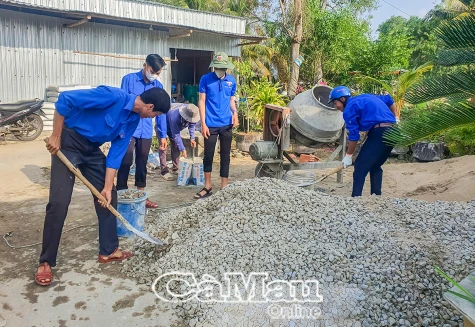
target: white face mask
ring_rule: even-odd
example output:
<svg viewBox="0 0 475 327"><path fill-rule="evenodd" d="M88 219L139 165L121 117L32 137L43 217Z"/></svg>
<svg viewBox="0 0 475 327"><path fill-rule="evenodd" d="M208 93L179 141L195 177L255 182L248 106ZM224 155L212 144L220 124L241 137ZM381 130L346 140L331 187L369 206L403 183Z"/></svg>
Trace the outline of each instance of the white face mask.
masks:
<svg viewBox="0 0 475 327"><path fill-rule="evenodd" d="M217 77L221 79L224 75L225 77L226 71L227 70L215 70L215 73Z"/></svg>
<svg viewBox="0 0 475 327"><path fill-rule="evenodd" d="M158 76L156 75L150 74L146 69L145 74L146 76L149 81L152 82L156 80Z"/></svg>

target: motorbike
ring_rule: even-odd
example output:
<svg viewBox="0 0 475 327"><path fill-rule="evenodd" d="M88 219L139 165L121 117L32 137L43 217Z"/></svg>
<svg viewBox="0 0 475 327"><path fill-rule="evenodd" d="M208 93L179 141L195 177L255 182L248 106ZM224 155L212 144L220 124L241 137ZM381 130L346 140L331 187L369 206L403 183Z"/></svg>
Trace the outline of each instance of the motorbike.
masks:
<svg viewBox="0 0 475 327"><path fill-rule="evenodd" d="M41 116L47 118L45 114L41 109L44 102L43 100L35 99L27 100L4 104L0 103L0 136L12 135L22 141L31 141L36 139L43 131L43 121Z"/></svg>

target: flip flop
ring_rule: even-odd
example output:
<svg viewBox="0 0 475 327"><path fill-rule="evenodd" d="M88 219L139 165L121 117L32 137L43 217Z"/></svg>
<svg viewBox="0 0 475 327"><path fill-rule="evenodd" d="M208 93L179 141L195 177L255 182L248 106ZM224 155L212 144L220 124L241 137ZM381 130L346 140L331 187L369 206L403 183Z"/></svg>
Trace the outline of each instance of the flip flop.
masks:
<svg viewBox="0 0 475 327"><path fill-rule="evenodd" d="M133 256L134 255L130 252L122 251L122 255L119 257L111 257L112 255L116 253L119 249L118 248L110 255L109 255L107 259L103 258L105 257L101 255L99 253L98 258L99 263L107 263L115 261L122 261L127 259Z"/></svg>
<svg viewBox="0 0 475 327"><path fill-rule="evenodd" d="M211 193L212 188L208 189L204 188L202 190L195 194L194 199L200 199L205 198L211 195L212 195L212 191ZM199 194L202 192L204 191L207 192L203 195Z"/></svg>
<svg viewBox="0 0 475 327"><path fill-rule="evenodd" d="M35 282L39 285L43 286L47 286L50 285L53 280L53 276L51 271L48 272L44 271L41 273L36 273L35 276ZM48 265L49 267L49 264L45 262L39 264L39 268L41 266L45 267ZM49 282L42 282L42 280L46 280L49 279Z"/></svg>
<svg viewBox="0 0 475 327"><path fill-rule="evenodd" d="M151 201L148 199L146 199L146 208L153 209L155 209L159 207L157 203L156 205L156 203Z"/></svg>

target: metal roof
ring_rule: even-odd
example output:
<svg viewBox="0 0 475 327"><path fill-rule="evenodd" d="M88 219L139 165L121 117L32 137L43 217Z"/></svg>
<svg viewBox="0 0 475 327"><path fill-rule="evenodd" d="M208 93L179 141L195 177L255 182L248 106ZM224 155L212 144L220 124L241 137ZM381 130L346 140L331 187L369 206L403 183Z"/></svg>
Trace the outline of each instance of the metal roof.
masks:
<svg viewBox="0 0 475 327"><path fill-rule="evenodd" d="M264 38L255 36L245 35L246 20L244 18L187 9L170 6L155 2L132 0L21 0L0 0L0 4L8 4L23 7L28 7L51 12L59 12L66 13L70 16L85 17L83 16L90 15L96 18L100 18L123 21L178 28L190 29L206 33L218 34L235 38L255 40L265 39Z"/></svg>

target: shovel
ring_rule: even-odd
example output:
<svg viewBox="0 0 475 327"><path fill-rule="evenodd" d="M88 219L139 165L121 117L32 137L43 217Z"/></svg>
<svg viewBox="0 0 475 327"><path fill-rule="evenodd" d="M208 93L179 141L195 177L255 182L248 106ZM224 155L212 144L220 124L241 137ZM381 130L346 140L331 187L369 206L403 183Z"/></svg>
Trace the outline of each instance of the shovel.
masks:
<svg viewBox="0 0 475 327"><path fill-rule="evenodd" d="M72 165L72 164L64 155L59 149L56 154L56 155L68 168L73 174L81 180L100 201L107 203L107 201L102 195L82 174L77 168ZM163 245L164 243L158 239L155 238L148 235L147 234L136 229L128 222L125 219L120 213L116 211L113 206L109 204L107 207L117 218L124 226L124 227L138 236L154 244ZM48 143L48 138L44 139L45 143Z"/></svg>
<svg viewBox="0 0 475 327"><path fill-rule="evenodd" d="M316 183L318 183L324 180L328 177L332 175L341 171L344 167L343 165L340 166L334 169L329 173L325 175L316 181Z"/></svg>

